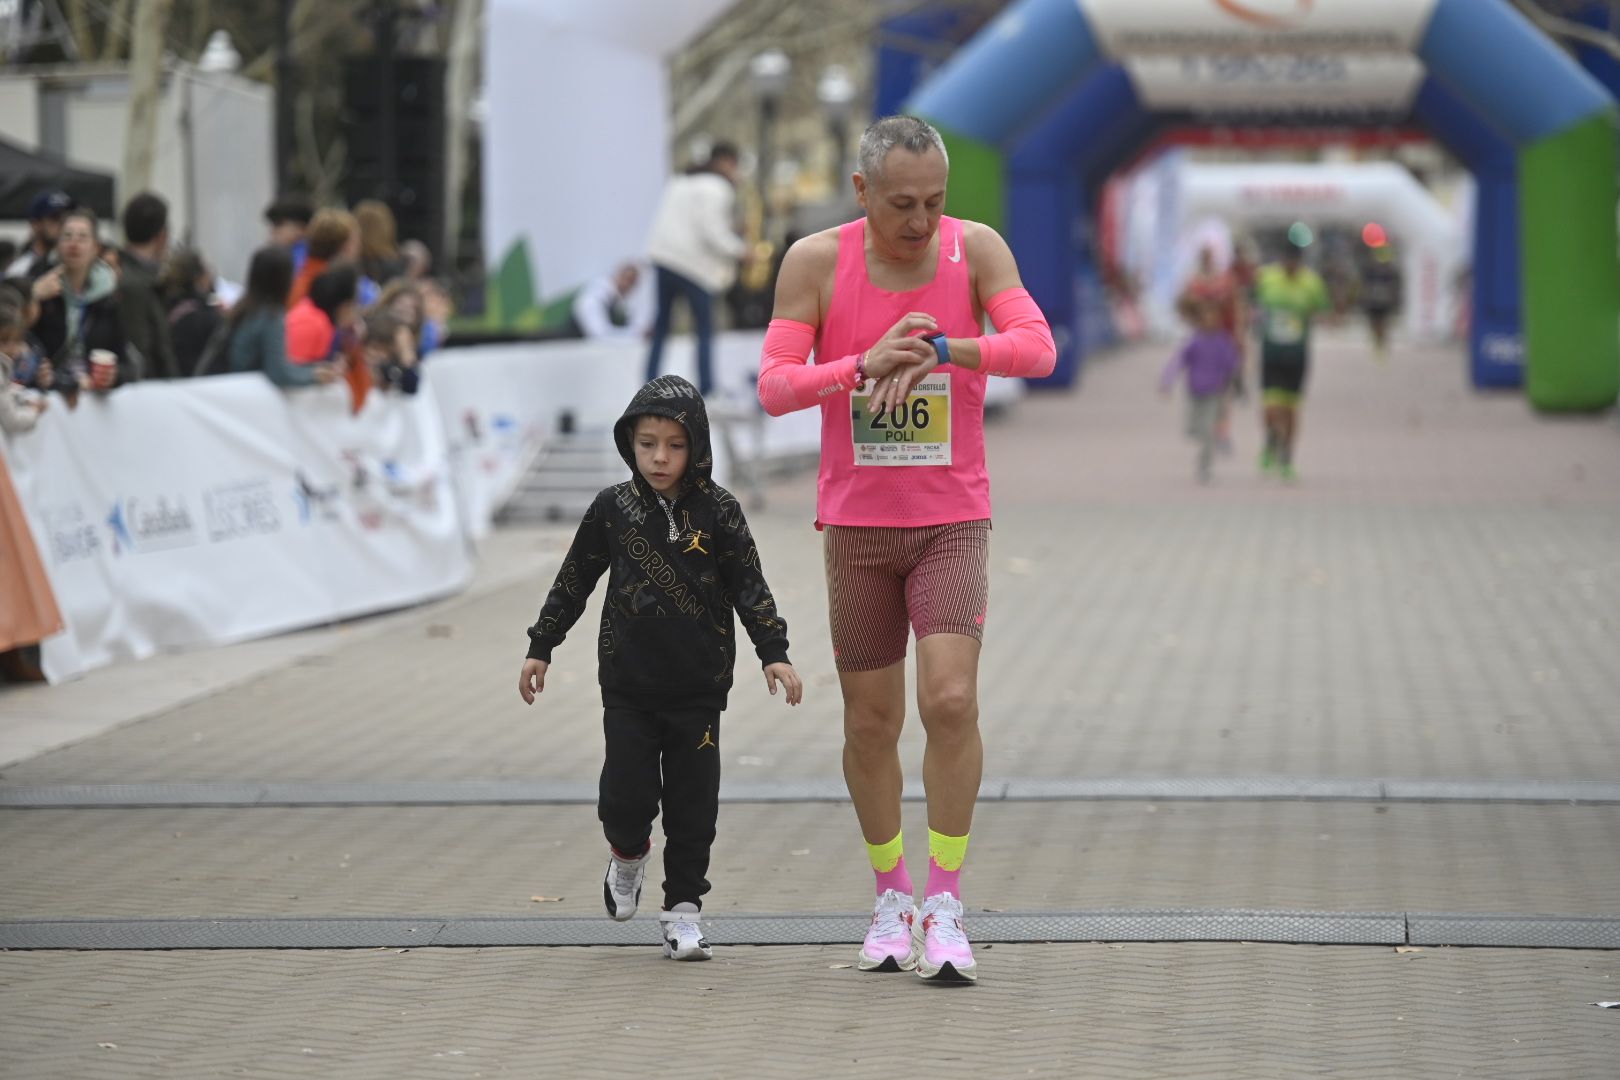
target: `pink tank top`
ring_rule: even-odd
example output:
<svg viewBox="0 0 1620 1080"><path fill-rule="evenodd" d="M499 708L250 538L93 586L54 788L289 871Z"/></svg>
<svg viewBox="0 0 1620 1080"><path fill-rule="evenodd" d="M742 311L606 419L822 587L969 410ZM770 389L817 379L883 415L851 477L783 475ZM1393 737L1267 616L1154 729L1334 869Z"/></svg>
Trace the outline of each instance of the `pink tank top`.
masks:
<svg viewBox="0 0 1620 1080"><path fill-rule="evenodd" d="M830 395L822 401L822 450L818 482L818 524L853 526L923 526L989 519L990 503L983 428L986 375L950 365L938 368L922 385L948 379L948 446L941 452L940 428L924 410L945 404L938 390L913 397L912 413L899 425L864 416L861 453L864 460L949 460L949 464L856 464L855 401L851 393ZM934 279L920 289L895 293L873 286L865 269L864 218L841 226L833 295L816 343L816 358L832 361L864 352L909 311L932 314L947 338L979 337L983 331L975 315L967 261L963 252L961 220L942 215L939 225L939 254Z"/></svg>

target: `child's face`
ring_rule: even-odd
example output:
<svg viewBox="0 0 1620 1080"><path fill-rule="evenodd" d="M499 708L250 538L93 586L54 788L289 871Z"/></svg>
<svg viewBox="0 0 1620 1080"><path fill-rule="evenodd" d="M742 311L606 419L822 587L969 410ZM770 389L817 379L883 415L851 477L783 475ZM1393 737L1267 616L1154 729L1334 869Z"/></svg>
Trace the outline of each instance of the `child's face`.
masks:
<svg viewBox="0 0 1620 1080"><path fill-rule="evenodd" d="M1219 329L1221 325L1221 311L1215 304L1205 304L1199 309L1198 324L1201 329L1208 331Z"/></svg>
<svg viewBox="0 0 1620 1080"><path fill-rule="evenodd" d="M676 489L686 470L689 456L689 439L685 426L675 421L661 417L644 416L638 419L633 437L633 443L638 471L645 481L658 493L668 496Z"/></svg>

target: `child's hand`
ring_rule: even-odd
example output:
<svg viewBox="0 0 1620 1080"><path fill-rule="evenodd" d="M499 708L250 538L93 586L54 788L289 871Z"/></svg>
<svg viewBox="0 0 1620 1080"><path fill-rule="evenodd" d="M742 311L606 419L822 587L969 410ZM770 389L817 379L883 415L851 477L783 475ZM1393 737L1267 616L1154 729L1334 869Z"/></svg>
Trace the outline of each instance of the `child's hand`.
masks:
<svg viewBox="0 0 1620 1080"><path fill-rule="evenodd" d="M786 663L774 663L764 668L764 675L769 692L774 696L777 691L777 684L779 680L787 692L787 702L791 707L801 703L803 688L802 681L792 666Z"/></svg>
<svg viewBox="0 0 1620 1080"><path fill-rule="evenodd" d="M536 696L543 691L545 679L549 666L547 662L534 659L526 659L520 676L519 691L520 695L526 704L533 704Z"/></svg>

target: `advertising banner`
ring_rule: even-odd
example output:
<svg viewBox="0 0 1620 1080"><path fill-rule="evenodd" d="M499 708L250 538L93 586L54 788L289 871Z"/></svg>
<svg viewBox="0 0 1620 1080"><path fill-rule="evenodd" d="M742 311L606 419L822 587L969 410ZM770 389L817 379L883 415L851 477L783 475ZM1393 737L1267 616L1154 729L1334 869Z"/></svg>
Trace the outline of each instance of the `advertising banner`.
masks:
<svg viewBox="0 0 1620 1080"><path fill-rule="evenodd" d="M362 412L351 416L346 387L285 394L255 374L167 384L139 383L100 400L86 394L77 409L51 408L35 431L9 443L9 464L68 629L42 645L43 667L53 682L117 660L136 659L164 650L230 642L417 603L460 590L470 579L473 565L451 482L447 447L431 388L411 399L373 394Z"/></svg>

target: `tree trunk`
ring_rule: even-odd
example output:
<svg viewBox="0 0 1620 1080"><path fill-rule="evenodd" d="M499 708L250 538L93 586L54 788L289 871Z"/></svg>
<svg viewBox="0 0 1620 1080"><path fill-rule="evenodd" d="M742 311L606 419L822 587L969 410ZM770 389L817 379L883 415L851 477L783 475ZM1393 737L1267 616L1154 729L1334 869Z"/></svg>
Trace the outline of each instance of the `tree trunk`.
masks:
<svg viewBox="0 0 1620 1080"><path fill-rule="evenodd" d="M442 240L443 248L435 254L441 266L453 266L459 242L464 191L469 165L468 130L471 108L477 85L477 68L480 51L479 29L481 21L482 0L457 0L451 31L447 76L446 154L447 158L445 236Z"/></svg>
<svg viewBox="0 0 1620 1080"><path fill-rule="evenodd" d="M140 0L136 15L130 65L130 89L126 144L119 197L124 199L149 187L151 182L163 62L164 30L174 0Z"/></svg>
<svg viewBox="0 0 1620 1080"><path fill-rule="evenodd" d="M89 18L86 9L86 0L66 0L66 12L79 57L86 60L94 57L93 42Z"/></svg>
<svg viewBox="0 0 1620 1080"><path fill-rule="evenodd" d="M129 26L131 9L131 0L118 0L109 14L105 28L101 56L102 61L111 62L119 59L127 39L127 30Z"/></svg>

